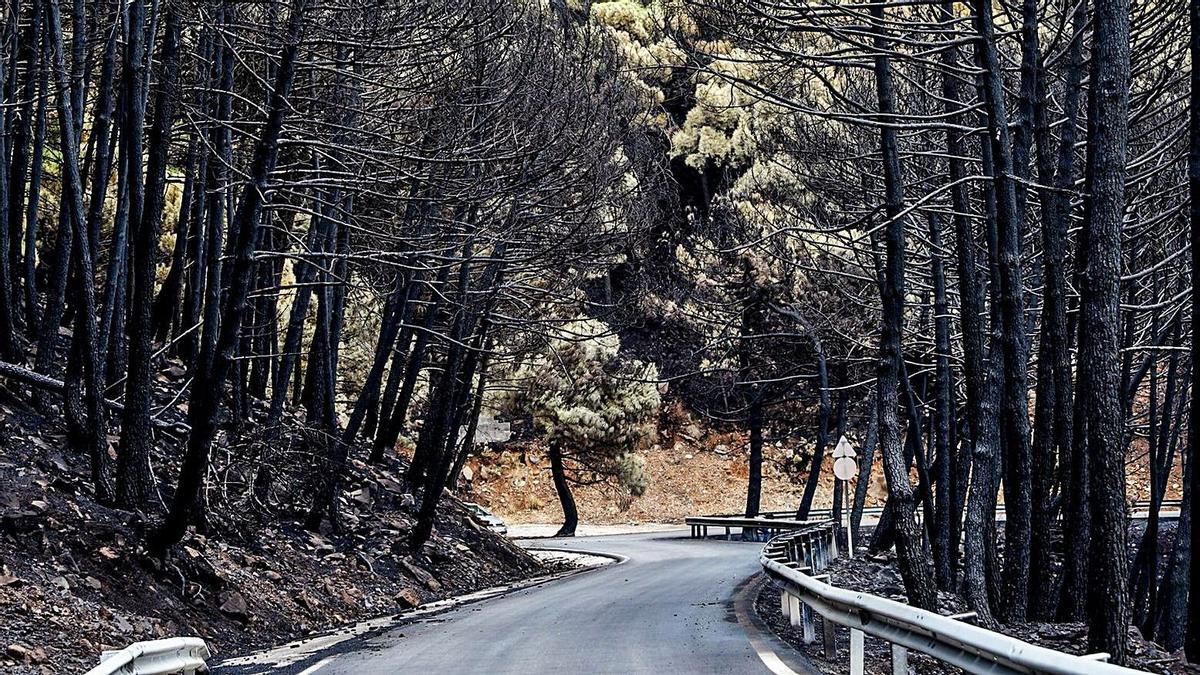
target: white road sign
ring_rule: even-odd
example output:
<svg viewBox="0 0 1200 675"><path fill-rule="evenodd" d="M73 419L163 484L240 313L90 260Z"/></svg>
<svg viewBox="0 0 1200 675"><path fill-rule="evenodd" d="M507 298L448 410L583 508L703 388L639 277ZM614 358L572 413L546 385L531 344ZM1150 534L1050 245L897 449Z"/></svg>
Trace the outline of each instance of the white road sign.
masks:
<svg viewBox="0 0 1200 675"><path fill-rule="evenodd" d="M853 458L849 457L840 457L834 460L833 469L835 475L837 479L845 481L851 480L857 473L857 464Z"/></svg>
<svg viewBox="0 0 1200 675"><path fill-rule="evenodd" d="M855 458L857 455L850 441L843 435L840 438L834 450L832 455L834 459L844 457Z"/></svg>

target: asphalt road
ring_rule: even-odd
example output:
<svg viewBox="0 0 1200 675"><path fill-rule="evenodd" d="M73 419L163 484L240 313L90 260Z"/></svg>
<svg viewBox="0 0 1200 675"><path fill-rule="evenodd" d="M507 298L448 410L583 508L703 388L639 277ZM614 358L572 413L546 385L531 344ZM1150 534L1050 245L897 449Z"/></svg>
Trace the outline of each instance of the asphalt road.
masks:
<svg viewBox="0 0 1200 675"><path fill-rule="evenodd" d="M787 648L753 626L745 610L748 580L760 569L757 559L762 544L688 539L685 530L644 534L538 541L531 545L618 554L626 561L457 608L416 623L400 626L355 644L352 650L332 655L302 671L309 675L393 673L750 673L789 672L775 653Z"/></svg>

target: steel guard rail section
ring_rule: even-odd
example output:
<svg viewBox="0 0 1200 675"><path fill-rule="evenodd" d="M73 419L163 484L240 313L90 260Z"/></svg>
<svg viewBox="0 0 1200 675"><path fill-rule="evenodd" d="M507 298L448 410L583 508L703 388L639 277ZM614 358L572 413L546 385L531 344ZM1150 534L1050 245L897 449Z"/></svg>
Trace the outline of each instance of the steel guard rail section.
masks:
<svg viewBox="0 0 1200 675"><path fill-rule="evenodd" d="M120 650L106 652L102 655L100 664L88 671L84 675L167 675L180 672L188 674L206 670L206 661L211 655L208 647L202 638L192 637L176 637L158 640L134 643Z"/></svg>
<svg viewBox="0 0 1200 675"><path fill-rule="evenodd" d="M850 628L850 674L861 675L864 671L863 636L870 635L891 643L892 673L907 673L907 650L913 649L973 673L1043 673L1067 675L1125 675L1142 672L1105 662L1106 654L1076 656L1039 646L962 621L973 614L949 617L869 594L835 587L824 581L829 575L820 573L838 554L833 522L813 525L775 537L764 546L760 561L766 573L782 588L781 609L793 626L800 627L804 643L816 642L813 612L822 616L824 650L828 658L834 658L835 624Z"/></svg>

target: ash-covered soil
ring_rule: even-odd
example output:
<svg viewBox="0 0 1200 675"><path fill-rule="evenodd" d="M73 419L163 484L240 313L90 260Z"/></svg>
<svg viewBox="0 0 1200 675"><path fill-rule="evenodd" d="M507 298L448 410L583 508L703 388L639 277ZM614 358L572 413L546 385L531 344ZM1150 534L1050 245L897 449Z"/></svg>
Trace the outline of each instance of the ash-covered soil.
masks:
<svg viewBox="0 0 1200 675"><path fill-rule="evenodd" d="M142 544L145 531L161 514L144 515L107 508L94 502L86 458L69 452L56 413L43 416L18 392L0 390L0 671L7 673L78 673L96 665L102 650L166 636L195 635L205 638L219 659L432 601L553 571L516 545L484 528L453 497L445 496L433 539L417 552L408 551L407 536L415 520L416 501L402 483L404 464L395 456L377 468L352 460L341 494L339 528L312 532L302 529L306 493L303 480L320 464L296 449L295 434L285 434L275 461L279 468L275 498L268 513L256 512L246 499L250 461L228 433L215 452L208 493L210 520L204 533L193 531L163 559L149 555ZM180 452L177 441L160 435L154 466L163 486L174 485ZM171 400L167 382L161 398Z"/></svg>

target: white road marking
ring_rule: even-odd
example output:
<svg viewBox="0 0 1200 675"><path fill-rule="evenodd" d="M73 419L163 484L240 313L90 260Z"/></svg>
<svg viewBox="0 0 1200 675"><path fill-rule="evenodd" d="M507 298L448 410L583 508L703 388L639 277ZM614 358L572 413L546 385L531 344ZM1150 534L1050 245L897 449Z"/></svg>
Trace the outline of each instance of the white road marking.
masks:
<svg viewBox="0 0 1200 675"><path fill-rule="evenodd" d="M297 675L310 675L329 663L336 657L334 656L328 656L315 664L299 672Z"/></svg>

